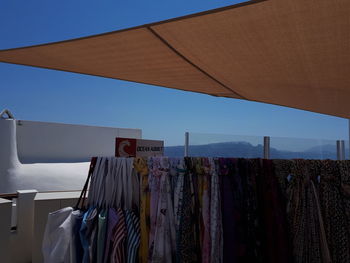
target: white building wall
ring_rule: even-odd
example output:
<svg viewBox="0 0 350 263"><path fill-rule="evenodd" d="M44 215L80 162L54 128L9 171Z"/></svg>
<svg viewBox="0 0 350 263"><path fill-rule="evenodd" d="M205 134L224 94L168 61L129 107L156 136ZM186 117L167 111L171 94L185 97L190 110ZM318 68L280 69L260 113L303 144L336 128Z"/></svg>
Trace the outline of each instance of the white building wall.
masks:
<svg viewBox="0 0 350 263"><path fill-rule="evenodd" d="M100 127L27 121L18 121L11 119L0 119L0 193L18 193L16 209L16 213L12 211L13 202L0 198L0 263L42 262L41 245L48 213L63 207L70 206L75 203L80 192L40 193L36 195L37 191L62 191L81 190L87 177L90 158L94 156L114 156L115 137L141 138L141 129L131 129ZM11 220L17 225L17 229L11 232ZM37 189L27 191L23 189Z"/></svg>
<svg viewBox="0 0 350 263"><path fill-rule="evenodd" d="M46 224L49 213L60 209L66 207L74 207L79 199L80 192L54 192L50 193L38 193L35 198L34 203L34 220L33 222L34 230L32 246L32 263L39 263L43 262L42 247L42 243Z"/></svg>
<svg viewBox="0 0 350 263"><path fill-rule="evenodd" d="M4 263L11 263L10 259L11 255L10 250L10 242L11 230L10 232L11 226L11 216L12 202L8 200L0 198L0 257L1 257L0 261Z"/></svg>
<svg viewBox="0 0 350 263"><path fill-rule="evenodd" d="M44 191L79 190L83 187L87 174L91 157L96 156L114 156L115 146L115 137L141 138L141 129L132 129L101 127L79 125L26 121L20 121L0 118L0 193L13 193L18 190L29 189L35 189L41 192Z"/></svg>
<svg viewBox="0 0 350 263"><path fill-rule="evenodd" d="M40 193L36 193L36 191L30 190L26 191L18 191L17 206L12 207L14 208L17 214L16 229L11 231L12 201L0 198L0 263L39 263L43 262L42 247L42 242L48 215L48 213L56 211L61 208L69 206L73 207L76 203L80 195L80 192L62 192Z"/></svg>
<svg viewBox="0 0 350 263"><path fill-rule="evenodd" d="M77 125L17 120L17 147L19 160L23 163L40 163L53 162L57 163L76 162L88 162L92 156L114 156L115 150L115 138L120 137L141 138L141 129L130 129Z"/></svg>
<svg viewBox="0 0 350 263"><path fill-rule="evenodd" d="M18 195L16 209L17 216L16 217L16 222L17 229L11 232L10 241L10 263L19 263L32 262L32 249L31 245L33 241L34 203L34 199L37 193L37 190L22 190L18 191Z"/></svg>

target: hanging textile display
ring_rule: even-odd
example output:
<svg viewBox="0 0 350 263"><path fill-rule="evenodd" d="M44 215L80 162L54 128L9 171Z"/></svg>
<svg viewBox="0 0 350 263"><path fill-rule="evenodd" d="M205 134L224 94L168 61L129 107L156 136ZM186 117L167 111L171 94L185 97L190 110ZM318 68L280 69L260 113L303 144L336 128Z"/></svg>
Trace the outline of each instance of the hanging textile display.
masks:
<svg viewBox="0 0 350 263"><path fill-rule="evenodd" d="M316 161L319 168L320 180L319 187L320 205L325 227L325 233L333 262L350 262L350 252L348 248L349 241L348 228L348 224L344 210L343 198L341 192L341 177L339 171L339 167L336 163L328 160L322 162Z"/></svg>
<svg viewBox="0 0 350 263"><path fill-rule="evenodd" d="M169 158L165 157L133 158L99 157L92 160L87 180L76 207L67 207L49 214L43 244L44 262L78 262L119 263L123 262L160 263L166 262L183 263L199 262L210 263L243 262L294 263L311 263L350 262L350 161L236 159L232 158Z"/></svg>

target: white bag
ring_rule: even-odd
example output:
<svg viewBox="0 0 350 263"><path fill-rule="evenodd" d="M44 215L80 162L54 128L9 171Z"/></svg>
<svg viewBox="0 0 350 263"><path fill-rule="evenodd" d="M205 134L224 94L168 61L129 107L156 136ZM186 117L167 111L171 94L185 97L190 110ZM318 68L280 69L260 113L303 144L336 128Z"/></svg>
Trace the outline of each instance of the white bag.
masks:
<svg viewBox="0 0 350 263"><path fill-rule="evenodd" d="M70 246L72 235L72 228L71 215L73 211L73 207L67 207L54 212L49 213L44 235L42 250L44 258L44 263L70 263Z"/></svg>

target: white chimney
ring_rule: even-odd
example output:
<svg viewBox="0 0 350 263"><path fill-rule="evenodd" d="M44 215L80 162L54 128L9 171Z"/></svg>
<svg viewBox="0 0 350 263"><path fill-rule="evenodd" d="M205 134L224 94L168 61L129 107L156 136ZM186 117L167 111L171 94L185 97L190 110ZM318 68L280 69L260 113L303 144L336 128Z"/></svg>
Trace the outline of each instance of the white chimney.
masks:
<svg viewBox="0 0 350 263"><path fill-rule="evenodd" d="M20 162L18 158L17 148L16 131L16 119L5 119L1 114L0 117L0 177L3 177L4 174L8 174L8 170L19 166ZM8 114L10 118L13 115Z"/></svg>

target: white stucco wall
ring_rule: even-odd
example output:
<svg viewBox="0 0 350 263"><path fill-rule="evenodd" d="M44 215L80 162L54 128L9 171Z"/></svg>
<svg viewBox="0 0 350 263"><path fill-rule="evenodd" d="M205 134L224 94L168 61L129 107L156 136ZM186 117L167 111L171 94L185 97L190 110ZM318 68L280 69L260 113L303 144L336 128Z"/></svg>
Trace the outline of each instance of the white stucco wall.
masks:
<svg viewBox="0 0 350 263"><path fill-rule="evenodd" d="M115 137L120 137L141 138L141 129L127 129L78 125L25 121L19 121L0 118L0 193L13 193L18 190L33 189L40 191L80 190L83 186L88 173L89 161L92 156L114 156Z"/></svg>
<svg viewBox="0 0 350 263"><path fill-rule="evenodd" d="M141 138L141 129L127 129L64 124L27 121L19 121L0 118L0 193L18 193L16 210L12 210L12 202L0 198L0 262L12 262L16 263L35 262L42 262L41 245L42 237L48 213L63 207L74 205L87 177L89 161L92 156L114 156L115 137ZM41 192L45 191L78 190L77 192L39 193L34 200L37 190ZM11 220L17 225L17 230L10 232ZM12 219L13 214L18 215Z"/></svg>
<svg viewBox="0 0 350 263"><path fill-rule="evenodd" d="M77 125L29 121L17 120L17 147L19 160L24 163L69 162L84 162L89 161L92 156L113 156L115 151L114 142L116 137L120 137L141 138L141 129L130 129Z"/></svg>
<svg viewBox="0 0 350 263"><path fill-rule="evenodd" d="M2 199L0 197L0 262L6 263L10 263L11 256L10 250L11 246L10 248L11 242L10 244L11 230L10 232L11 226L11 220L12 202L8 200Z"/></svg>
<svg viewBox="0 0 350 263"><path fill-rule="evenodd" d="M77 202L81 192L61 192L41 193L31 190L25 191L18 191L17 206L13 207L11 201L0 198L0 263L39 263L43 262L42 249L42 242L46 224L49 213L68 206L73 207ZM17 220L14 220L16 230L11 230L11 216L14 211L17 215Z"/></svg>

